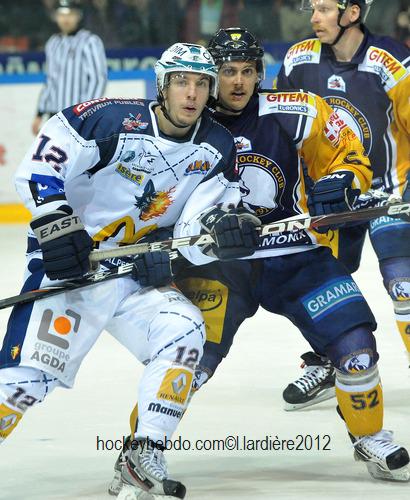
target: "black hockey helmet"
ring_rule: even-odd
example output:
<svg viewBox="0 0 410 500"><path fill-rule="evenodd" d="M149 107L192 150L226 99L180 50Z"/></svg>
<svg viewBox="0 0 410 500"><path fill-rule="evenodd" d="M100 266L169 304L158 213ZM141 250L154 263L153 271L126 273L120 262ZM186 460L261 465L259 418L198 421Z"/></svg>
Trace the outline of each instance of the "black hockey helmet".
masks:
<svg viewBox="0 0 410 500"><path fill-rule="evenodd" d="M78 0L57 0L55 3L55 11L61 11L65 10L66 11L73 10L82 11L82 5L80 1Z"/></svg>
<svg viewBox="0 0 410 500"><path fill-rule="evenodd" d="M208 49L214 59L217 66L221 65L227 61L243 61L256 60L256 69L258 73L259 80L263 80L265 76L265 71L263 58L264 54L264 49L253 34L246 29L237 27L221 29L209 40Z"/></svg>

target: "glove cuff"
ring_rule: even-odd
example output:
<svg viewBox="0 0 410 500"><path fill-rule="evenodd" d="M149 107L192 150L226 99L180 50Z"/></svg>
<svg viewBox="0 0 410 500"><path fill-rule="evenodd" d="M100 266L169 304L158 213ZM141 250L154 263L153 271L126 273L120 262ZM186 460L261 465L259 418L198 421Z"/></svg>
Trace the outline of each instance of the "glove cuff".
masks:
<svg viewBox="0 0 410 500"><path fill-rule="evenodd" d="M47 242L78 230L84 230L84 226L78 216L73 214L71 207L67 206L61 206L58 210L33 218L30 225L40 245Z"/></svg>

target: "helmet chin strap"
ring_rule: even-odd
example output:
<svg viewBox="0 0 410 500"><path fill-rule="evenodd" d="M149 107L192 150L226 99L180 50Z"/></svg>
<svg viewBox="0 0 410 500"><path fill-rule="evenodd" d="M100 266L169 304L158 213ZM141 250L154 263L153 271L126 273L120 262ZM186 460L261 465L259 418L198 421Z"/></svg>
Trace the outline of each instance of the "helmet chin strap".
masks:
<svg viewBox="0 0 410 500"><path fill-rule="evenodd" d="M346 31L348 29L358 24L360 24L361 20L360 16L356 21L350 23L346 26L342 26L340 23L342 16L343 18L344 11L339 10L339 13L337 22L340 29L338 34L333 42L328 45L333 46L337 44Z"/></svg>

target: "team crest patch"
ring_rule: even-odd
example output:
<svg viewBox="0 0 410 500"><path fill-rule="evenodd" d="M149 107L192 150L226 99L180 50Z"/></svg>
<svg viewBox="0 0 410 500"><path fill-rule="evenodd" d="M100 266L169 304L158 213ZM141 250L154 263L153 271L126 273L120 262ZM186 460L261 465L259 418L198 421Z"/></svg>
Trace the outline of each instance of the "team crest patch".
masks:
<svg viewBox="0 0 410 500"><path fill-rule="evenodd" d="M140 220L146 221L164 214L172 203L173 202L172 193L175 189L174 187L166 191L156 191L153 181L150 179L144 189L142 196L135 196L136 202L134 206L142 211L139 216Z"/></svg>
<svg viewBox="0 0 410 500"><path fill-rule="evenodd" d="M237 153L241 153L245 152L253 150L252 149L252 145L250 140L245 137L241 136L234 138L235 145L237 152Z"/></svg>
<svg viewBox="0 0 410 500"><path fill-rule="evenodd" d="M316 322L343 306L347 303L353 301L359 301L363 299L362 295L357 285L352 278L348 277L344 278L339 278L328 283L324 286L307 295L302 298L302 302L306 310L312 319Z"/></svg>
<svg viewBox="0 0 410 500"><path fill-rule="evenodd" d="M410 279L401 278L393 280L389 288L390 288L389 292L391 296L394 300L399 302L410 301Z"/></svg>
<svg viewBox="0 0 410 500"><path fill-rule="evenodd" d="M148 122L145 122L141 121L141 113L138 113L136 117L131 113L129 113L128 117L124 118L122 124L126 131L134 131L145 130L148 126Z"/></svg>
<svg viewBox="0 0 410 500"><path fill-rule="evenodd" d="M341 77L337 75L332 75L328 80L327 85L328 89L344 92L346 92L346 84L342 77Z"/></svg>

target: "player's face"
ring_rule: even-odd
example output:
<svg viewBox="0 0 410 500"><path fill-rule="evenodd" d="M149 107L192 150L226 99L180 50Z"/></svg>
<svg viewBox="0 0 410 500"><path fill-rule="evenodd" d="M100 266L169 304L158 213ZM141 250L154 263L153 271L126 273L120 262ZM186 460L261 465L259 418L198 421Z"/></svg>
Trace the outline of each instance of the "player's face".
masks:
<svg viewBox="0 0 410 500"><path fill-rule="evenodd" d="M258 76L256 68L256 61L232 61L223 63L219 71L219 90L218 101L224 106L235 111L240 111L245 108L254 92L255 86L258 81Z"/></svg>
<svg viewBox="0 0 410 500"><path fill-rule="evenodd" d="M61 32L65 34L68 34L76 30L78 26L81 19L81 14L76 10L71 10L63 9L57 11L55 15L55 20Z"/></svg>
<svg viewBox="0 0 410 500"><path fill-rule="evenodd" d="M189 126L195 124L202 112L209 98L210 86L210 80L208 76L195 73L183 72L179 73L171 74L168 86L164 93L167 110L173 120L180 125Z"/></svg>
<svg viewBox="0 0 410 500"><path fill-rule="evenodd" d="M334 0L311 0L310 4L312 11L311 22L313 30L318 38L323 43L327 43L331 44L335 40L339 33L340 29L338 22L339 10L337 6L337 2Z"/></svg>

